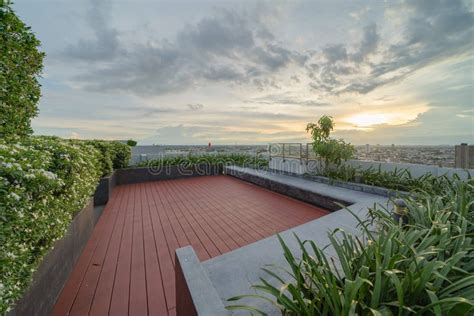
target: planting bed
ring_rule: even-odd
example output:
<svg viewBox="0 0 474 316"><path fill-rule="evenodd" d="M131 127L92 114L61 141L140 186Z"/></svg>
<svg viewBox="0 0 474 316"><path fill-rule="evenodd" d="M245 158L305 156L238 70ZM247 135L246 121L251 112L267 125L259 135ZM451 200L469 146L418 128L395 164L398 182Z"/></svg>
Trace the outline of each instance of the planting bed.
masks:
<svg viewBox="0 0 474 316"><path fill-rule="evenodd" d="M201 262L328 214L328 211L228 176L204 176L191 178L119 185L113 191L111 197L53 311L53 315L163 315L176 314L175 249L191 245Z"/></svg>

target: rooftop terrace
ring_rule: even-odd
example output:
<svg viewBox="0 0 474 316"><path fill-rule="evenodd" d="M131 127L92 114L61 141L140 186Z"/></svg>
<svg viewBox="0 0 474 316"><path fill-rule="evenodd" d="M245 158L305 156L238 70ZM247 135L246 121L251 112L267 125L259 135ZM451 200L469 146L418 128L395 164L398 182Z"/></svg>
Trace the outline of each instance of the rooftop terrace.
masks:
<svg viewBox="0 0 474 316"><path fill-rule="evenodd" d="M172 315L176 313L175 282L175 249L189 245L193 247L201 262L328 214L328 211L228 176L205 176L199 177L117 186L79 260L54 308L53 315Z"/></svg>

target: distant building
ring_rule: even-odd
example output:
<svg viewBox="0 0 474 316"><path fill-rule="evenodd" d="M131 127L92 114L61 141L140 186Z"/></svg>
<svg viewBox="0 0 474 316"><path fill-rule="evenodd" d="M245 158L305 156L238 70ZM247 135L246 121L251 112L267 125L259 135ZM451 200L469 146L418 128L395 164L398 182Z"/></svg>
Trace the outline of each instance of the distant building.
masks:
<svg viewBox="0 0 474 316"><path fill-rule="evenodd" d="M366 144L366 154L369 154L370 152L370 145L368 144Z"/></svg>
<svg viewBox="0 0 474 316"><path fill-rule="evenodd" d="M468 145L467 143L463 143L455 146L455 168L472 169L474 169L474 145Z"/></svg>

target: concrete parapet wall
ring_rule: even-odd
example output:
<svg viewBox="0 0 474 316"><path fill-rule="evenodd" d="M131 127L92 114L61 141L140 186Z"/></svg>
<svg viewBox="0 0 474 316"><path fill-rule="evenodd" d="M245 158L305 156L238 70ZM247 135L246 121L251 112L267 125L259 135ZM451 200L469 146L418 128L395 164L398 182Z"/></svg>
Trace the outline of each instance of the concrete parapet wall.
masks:
<svg viewBox="0 0 474 316"><path fill-rule="evenodd" d="M467 179L469 175L474 178L474 169L468 169L450 168L427 165L404 163L392 163L371 161L355 160L348 160L348 161L342 163L356 168L367 169L371 168L375 170L382 169L380 170L389 172L396 170L401 170L405 169L409 171L413 177L420 177L428 173L430 173L435 176L439 176L446 175L451 177L456 174L462 179ZM271 157L269 164L270 169L278 170L297 174L314 173L320 168L319 161L293 158Z"/></svg>

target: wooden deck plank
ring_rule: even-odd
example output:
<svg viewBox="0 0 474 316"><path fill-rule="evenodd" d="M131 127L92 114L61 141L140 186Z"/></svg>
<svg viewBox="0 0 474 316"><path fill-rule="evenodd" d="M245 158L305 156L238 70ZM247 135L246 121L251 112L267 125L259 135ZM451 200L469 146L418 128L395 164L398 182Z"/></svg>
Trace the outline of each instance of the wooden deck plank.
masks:
<svg viewBox="0 0 474 316"><path fill-rule="evenodd" d="M130 277L132 250L133 228L133 222L135 209L134 205L137 186L132 186L131 191L131 196L126 206L126 215L120 247L112 295L110 304L109 315L128 315L129 303Z"/></svg>
<svg viewBox="0 0 474 316"><path fill-rule="evenodd" d="M125 187L126 189L121 196L121 203L117 206L119 209L119 215L112 235L107 253L94 297L89 314L95 316L108 315L115 278L116 268L116 264L118 259L122 237L124 229L126 211L130 192L130 187Z"/></svg>
<svg viewBox="0 0 474 316"><path fill-rule="evenodd" d="M115 190L112 198L95 228L54 309L53 315L176 315L174 270L175 250L181 246L192 245L201 261L205 260L269 236L275 233L325 215L327 211L227 176L210 176L118 186Z"/></svg>
<svg viewBox="0 0 474 316"><path fill-rule="evenodd" d="M132 257L130 281L129 315L135 315L139 316L148 314L147 299L146 273L145 268L144 244L143 225L143 211L142 202L144 198L143 183L136 186L138 192L136 197L134 206L135 210L134 212L132 244Z"/></svg>

